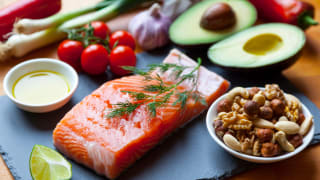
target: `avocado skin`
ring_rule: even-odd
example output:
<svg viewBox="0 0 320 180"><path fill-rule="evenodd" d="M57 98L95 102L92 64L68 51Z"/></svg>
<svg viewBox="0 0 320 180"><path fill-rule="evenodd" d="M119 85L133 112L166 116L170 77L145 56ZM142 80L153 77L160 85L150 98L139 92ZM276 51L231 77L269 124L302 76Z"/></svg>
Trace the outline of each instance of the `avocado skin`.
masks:
<svg viewBox="0 0 320 180"><path fill-rule="evenodd" d="M253 74L257 74L262 72L265 73L278 73L285 69L286 69L292 65L299 59L302 54L303 48L298 52L298 53L291 57L276 63L264 66L256 67L252 68L234 67L229 67L220 65L215 63L211 61L213 64L227 71L238 72L248 73Z"/></svg>

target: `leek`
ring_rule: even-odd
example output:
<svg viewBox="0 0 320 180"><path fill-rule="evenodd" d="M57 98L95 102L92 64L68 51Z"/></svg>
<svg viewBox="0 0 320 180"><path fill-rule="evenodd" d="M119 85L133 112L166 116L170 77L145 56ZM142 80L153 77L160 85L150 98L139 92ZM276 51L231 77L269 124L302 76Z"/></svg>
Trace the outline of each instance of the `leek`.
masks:
<svg viewBox="0 0 320 180"><path fill-rule="evenodd" d="M98 10L108 6L116 1L117 0L104 0L93 6L88 7L73 11L65 13L57 14L46 18L40 19L22 19L18 21L14 24L14 32L20 34L29 34L50 28L56 27L63 23L64 22L79 16Z"/></svg>
<svg viewBox="0 0 320 180"><path fill-rule="evenodd" d="M91 21L102 20L106 21L122 13L137 7L142 4L146 2L154 2L154 0L106 0L111 2L109 5L103 8L86 16L73 19L67 21L56 27L54 27L30 34L15 34L10 37L5 43L0 43L0 63L13 57L21 57L32 51L40 48L55 42L63 39L67 37L67 33L65 33L66 30L82 26L91 22ZM55 18L55 22L62 22L63 20L57 17Z"/></svg>

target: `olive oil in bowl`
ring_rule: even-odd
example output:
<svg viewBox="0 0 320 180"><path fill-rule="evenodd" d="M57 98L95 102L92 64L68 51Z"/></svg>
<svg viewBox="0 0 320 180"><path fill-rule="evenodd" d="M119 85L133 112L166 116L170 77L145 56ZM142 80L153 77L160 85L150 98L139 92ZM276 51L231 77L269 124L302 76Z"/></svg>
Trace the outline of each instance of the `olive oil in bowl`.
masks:
<svg viewBox="0 0 320 180"><path fill-rule="evenodd" d="M48 104L56 101L66 96L70 91L69 83L64 76L59 73L51 71L33 71L35 72L28 73L19 78L14 84L12 89L12 93L13 97L20 101L24 103L35 105L39 105Z"/></svg>

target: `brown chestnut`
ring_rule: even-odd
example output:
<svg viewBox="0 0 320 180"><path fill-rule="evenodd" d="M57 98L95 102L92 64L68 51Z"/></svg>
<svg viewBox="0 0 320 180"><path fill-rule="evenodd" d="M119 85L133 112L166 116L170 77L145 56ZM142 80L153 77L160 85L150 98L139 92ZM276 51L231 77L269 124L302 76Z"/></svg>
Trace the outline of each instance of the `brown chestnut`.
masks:
<svg viewBox="0 0 320 180"><path fill-rule="evenodd" d="M221 120L215 120L214 123L214 128L219 131L225 130L225 128L223 126L223 121Z"/></svg>
<svg viewBox="0 0 320 180"><path fill-rule="evenodd" d="M262 144L261 153L263 157L272 157L278 155L280 152L280 148L278 144L274 144L269 142L268 143L264 143Z"/></svg>
<svg viewBox="0 0 320 180"><path fill-rule="evenodd" d="M259 112L260 117L264 119L271 120L273 116L273 111L271 107L266 106L262 106L261 108L260 106L260 114Z"/></svg>
<svg viewBox="0 0 320 180"><path fill-rule="evenodd" d="M300 112L299 115L299 119L297 121L298 124L301 125L305 119L305 118L304 114Z"/></svg>
<svg viewBox="0 0 320 180"><path fill-rule="evenodd" d="M220 137L224 137L223 136L226 131L226 128L223 127L223 123L222 120L215 120L214 122L214 126L216 134Z"/></svg>
<svg viewBox="0 0 320 180"><path fill-rule="evenodd" d="M257 87L254 87L248 90L249 94L249 97L252 98L254 98L252 97L260 91L261 90Z"/></svg>
<svg viewBox="0 0 320 180"><path fill-rule="evenodd" d="M230 5L226 3L220 2L218 3L216 3L209 7L204 13L201 18L200 25L203 28L209 30L220 30L228 28L233 26L236 22L236 16Z"/></svg>
<svg viewBox="0 0 320 180"><path fill-rule="evenodd" d="M271 102L271 107L273 111L276 115L282 115L284 112L285 108L285 104L279 99L273 99Z"/></svg>
<svg viewBox="0 0 320 180"><path fill-rule="evenodd" d="M273 130L269 129L257 129L256 132L257 137L258 137L260 142L264 142L271 141L271 140L273 137Z"/></svg>
<svg viewBox="0 0 320 180"><path fill-rule="evenodd" d="M259 107L258 103L254 101L247 101L244 106L244 112L250 116L252 116L258 114L260 110Z"/></svg>
<svg viewBox="0 0 320 180"><path fill-rule="evenodd" d="M298 134L294 135L288 138L290 143L296 148L302 144L303 143L303 139L302 135Z"/></svg>
<svg viewBox="0 0 320 180"><path fill-rule="evenodd" d="M218 113L223 112L227 112L231 111L232 105L232 101L228 99L223 99L225 100L221 100L218 104L217 107L217 111Z"/></svg>

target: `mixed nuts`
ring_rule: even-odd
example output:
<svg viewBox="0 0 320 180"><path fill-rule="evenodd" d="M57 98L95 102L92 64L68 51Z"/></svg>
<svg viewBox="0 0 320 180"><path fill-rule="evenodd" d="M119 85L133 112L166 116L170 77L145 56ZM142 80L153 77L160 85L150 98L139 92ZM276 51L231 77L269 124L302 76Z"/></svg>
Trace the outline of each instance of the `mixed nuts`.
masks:
<svg viewBox="0 0 320 180"><path fill-rule="evenodd" d="M256 87L249 89L241 87L237 87L228 92L225 99L221 100L218 104L217 109L218 116L214 121L214 126L216 134L220 137L227 146L234 150L247 154L256 156L271 157L280 155L286 152L291 152L303 143L303 137L309 130L312 124L312 117L305 118L300 101L296 97L284 93L277 84L267 84L263 90Z"/></svg>

